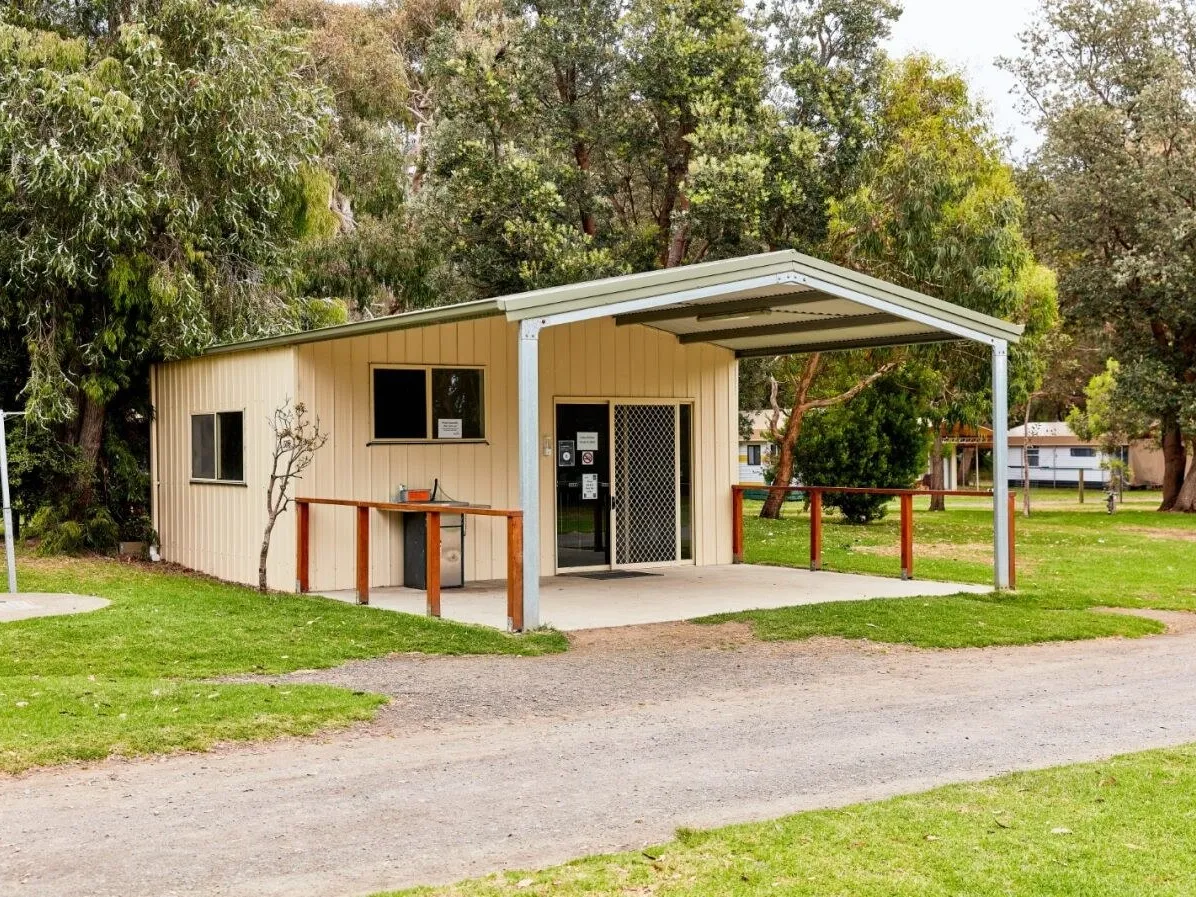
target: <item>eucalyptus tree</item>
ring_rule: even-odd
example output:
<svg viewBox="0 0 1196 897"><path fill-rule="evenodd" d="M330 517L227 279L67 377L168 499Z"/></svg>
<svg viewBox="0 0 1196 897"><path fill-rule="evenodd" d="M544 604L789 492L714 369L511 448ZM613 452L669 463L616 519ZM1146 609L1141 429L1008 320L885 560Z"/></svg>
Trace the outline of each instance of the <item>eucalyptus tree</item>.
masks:
<svg viewBox="0 0 1196 897"><path fill-rule="evenodd" d="M1196 192L1196 5L1189 0L1043 0L1033 26L1022 36L1023 54L1007 64L1020 80L1043 139L1023 175L1032 234L1039 252L1058 270L1061 309L1070 330L1103 346L1120 364L1115 387L1122 401L1158 423L1165 459L1163 510L1196 511L1196 464L1185 481L1185 466L1196 435L1196 262L1192 239Z"/></svg>
<svg viewBox="0 0 1196 897"><path fill-rule="evenodd" d="M6 327L19 329L28 347L30 368L23 395L31 421L54 428L78 451L73 486L76 507L92 501L107 406L150 359L194 353L213 341L299 325L301 314L289 298L287 262L293 242L302 231L328 226L327 198L310 179L326 134L327 99L304 75L307 60L293 33L267 26L256 7L198 0L109 3L68 2L13 3L0 12L0 240L0 314Z"/></svg>
<svg viewBox="0 0 1196 897"><path fill-rule="evenodd" d="M1027 324L1027 339L1012 351L1014 398L1035 388L1034 350L1041 335L1053 326L1057 316L1053 277L1036 266L1021 227L1022 202L985 110L971 98L963 76L926 57L913 56L891 66L877 91L874 134L860 159L861 183L853 192L831 202L830 250L839 261L882 278L986 314ZM977 425L986 420L991 407L990 362L987 350L967 342L921 347L910 357L933 380L931 469L933 486L943 488L943 430L953 424ZM931 509L944 508L940 496Z"/></svg>

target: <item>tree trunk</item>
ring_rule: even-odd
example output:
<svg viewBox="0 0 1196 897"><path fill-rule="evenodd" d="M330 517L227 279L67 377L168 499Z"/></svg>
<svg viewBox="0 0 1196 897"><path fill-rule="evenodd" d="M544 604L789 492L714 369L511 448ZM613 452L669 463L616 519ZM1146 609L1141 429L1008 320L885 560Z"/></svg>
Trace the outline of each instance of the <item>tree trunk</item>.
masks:
<svg viewBox="0 0 1196 897"><path fill-rule="evenodd" d="M1196 460L1191 465L1173 504L1170 510L1175 512L1196 513ZM1193 454L1196 454L1196 444L1194 446Z"/></svg>
<svg viewBox="0 0 1196 897"><path fill-rule="evenodd" d="M940 490L945 488L943 471L944 449L941 424L936 426L930 453L931 474L929 487L933 490ZM941 495L931 495L929 511L945 511L945 497Z"/></svg>
<svg viewBox="0 0 1196 897"><path fill-rule="evenodd" d="M259 592L264 594L268 591L267 580L267 562L272 532L277 516L276 514L271 513L268 518L263 537L259 558L259 577L258 588Z"/></svg>
<svg viewBox="0 0 1196 897"><path fill-rule="evenodd" d="M1162 420L1162 446L1164 458L1163 495L1160 511L1169 511L1173 509L1185 483L1185 472L1187 457L1182 431L1174 414L1166 414Z"/></svg>
<svg viewBox="0 0 1196 897"><path fill-rule="evenodd" d="M77 444L80 451L80 465L76 480L75 499L79 508L84 509L89 507L95 502L95 489L97 481L99 456L102 444L103 430L106 406L81 394L78 436Z"/></svg>
<svg viewBox="0 0 1196 897"><path fill-rule="evenodd" d="M787 486L791 483L793 475L794 448L800 433L809 393L820 366L820 355L816 353L808 358L796 387L793 407L787 420L785 430L779 445L773 485ZM787 494L781 491L769 491L760 514L761 519L778 519Z"/></svg>
<svg viewBox="0 0 1196 897"><path fill-rule="evenodd" d="M820 353L813 353L808 357L800 378L796 385L794 405L779 447L779 456L773 484L789 486L793 475L793 451L800 432L805 413L815 408L828 408L851 400L875 381L895 368L898 362L886 363L842 393L828 398L810 400L809 395L820 366L821 358ZM759 516L765 519L778 519L786 494L780 491L770 491Z"/></svg>
<svg viewBox="0 0 1196 897"><path fill-rule="evenodd" d="M788 485L792 482L794 459L794 448L801 429L802 418L805 412L801 405L796 405L790 415L779 447L773 485ZM787 497L787 493L780 491L769 491L760 514L762 519L779 519L781 510Z"/></svg>
<svg viewBox="0 0 1196 897"><path fill-rule="evenodd" d="M965 446L961 454L959 477L958 476L959 483L965 486L970 482L971 470L971 465L977 450L971 446Z"/></svg>

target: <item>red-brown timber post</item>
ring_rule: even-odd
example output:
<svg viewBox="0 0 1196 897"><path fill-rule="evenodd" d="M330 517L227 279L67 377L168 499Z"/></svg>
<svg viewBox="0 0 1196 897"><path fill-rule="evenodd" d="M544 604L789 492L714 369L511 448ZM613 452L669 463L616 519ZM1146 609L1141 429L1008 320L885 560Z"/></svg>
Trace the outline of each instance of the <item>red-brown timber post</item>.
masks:
<svg viewBox="0 0 1196 897"><path fill-rule="evenodd" d="M518 632L523 630L523 519L521 512L512 514L507 517L507 605L508 625L511 631Z"/></svg>
<svg viewBox="0 0 1196 897"><path fill-rule="evenodd" d="M810 570L815 571L822 570L822 530L823 526L822 511L822 492L818 490L813 490L809 493L810 501Z"/></svg>
<svg viewBox="0 0 1196 897"><path fill-rule="evenodd" d="M305 502L296 502L297 532L296 577L296 590L300 593L306 593L309 589L310 557L309 547L310 535L310 506Z"/></svg>
<svg viewBox="0 0 1196 897"><path fill-rule="evenodd" d="M431 510L427 515L426 601L426 614L433 617L441 617L441 513Z"/></svg>
<svg viewBox="0 0 1196 897"><path fill-rule="evenodd" d="M744 549L744 500L743 489L737 485L732 487L733 497L733 541L732 545L733 557L733 563L738 564L743 563Z"/></svg>
<svg viewBox="0 0 1196 897"><path fill-rule="evenodd" d="M359 605L369 605L369 521L370 507L360 504L356 509L356 600Z"/></svg>
<svg viewBox="0 0 1196 897"><path fill-rule="evenodd" d="M901 572L902 578L908 580L913 578L913 495L908 493L902 493L900 497L900 508Z"/></svg>

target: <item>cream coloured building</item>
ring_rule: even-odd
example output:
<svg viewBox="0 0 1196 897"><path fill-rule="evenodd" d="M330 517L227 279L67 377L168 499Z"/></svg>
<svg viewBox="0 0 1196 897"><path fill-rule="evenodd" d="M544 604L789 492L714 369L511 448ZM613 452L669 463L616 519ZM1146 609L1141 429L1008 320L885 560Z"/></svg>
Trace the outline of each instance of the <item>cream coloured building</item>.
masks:
<svg viewBox="0 0 1196 897"><path fill-rule="evenodd" d="M200 357L154 366L152 468L154 518L163 558L235 582L256 583L272 444L267 419L275 408L298 400L317 416L330 438L295 491L305 497L389 501L403 488L439 488L437 497L524 511L524 607L527 626L537 625L539 574L638 566L728 564L732 559L731 487L739 477L737 361L747 356L968 339L991 346L1003 403L1005 350L1021 328L788 251L560 287L213 348ZM310 588L317 591L354 586L355 548L351 509L311 506ZM501 520L469 517L465 526L464 571L466 580L492 580L506 575L505 533ZM402 583L405 565L402 515L377 514L369 532L370 583L379 586ZM295 514L286 513L275 528L268 570L270 587L291 591L296 585ZM1002 531L1003 500L996 502L998 542Z"/></svg>

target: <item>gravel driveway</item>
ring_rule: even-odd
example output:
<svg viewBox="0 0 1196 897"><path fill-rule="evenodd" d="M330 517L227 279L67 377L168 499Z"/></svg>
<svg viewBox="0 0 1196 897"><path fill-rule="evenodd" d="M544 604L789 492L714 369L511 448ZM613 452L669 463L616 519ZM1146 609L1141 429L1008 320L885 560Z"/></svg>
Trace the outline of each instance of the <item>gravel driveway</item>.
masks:
<svg viewBox="0 0 1196 897"><path fill-rule="evenodd" d="M736 626L669 625L578 635L574 652L546 658L393 658L286 677L294 681L329 682L386 692L395 698L376 723L339 735L152 760L107 763L0 780L0 892L8 897L98 895L354 895L421 882L444 881L506 867L535 865L667 839L677 825L706 826L861 800L1023 769L1196 740L1196 633L1188 616L1159 614L1177 627L1164 637L934 653L832 641L760 644Z"/></svg>

